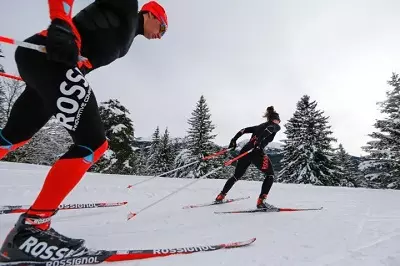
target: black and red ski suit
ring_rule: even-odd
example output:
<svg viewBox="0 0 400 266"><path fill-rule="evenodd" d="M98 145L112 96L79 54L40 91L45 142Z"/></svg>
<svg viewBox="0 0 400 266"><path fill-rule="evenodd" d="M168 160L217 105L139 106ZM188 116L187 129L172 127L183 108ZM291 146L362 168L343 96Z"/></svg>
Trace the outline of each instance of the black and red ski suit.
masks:
<svg viewBox="0 0 400 266"><path fill-rule="evenodd" d="M270 121L268 121L259 125L245 128L239 131L233 138L229 147L236 147L236 142L243 134L252 133L251 139L244 146L240 151L240 154L253 149L249 154L239 159L236 166L234 175L229 179L227 181L221 193L227 194L233 186L245 173L252 162L258 169L264 173L265 177L262 186L260 196L268 194L274 181L274 170L270 159L264 152L264 148L271 142L272 142L276 134L280 129L279 125Z"/></svg>
<svg viewBox="0 0 400 266"><path fill-rule="evenodd" d="M138 0L97 0L82 10L75 16L71 18L71 11L74 0L49 0L50 17L53 23L54 19L59 19L60 24L68 22L79 43L80 54L89 59L90 64L79 64L72 66L47 59L46 54L20 47L16 49L15 58L19 73L26 84L26 88L14 104L9 118L6 125L0 132L0 159L4 157L7 153L20 147L29 141L53 116L57 118L71 136L74 144L53 166L46 179L41 192L32 206L31 210L54 211L68 194L78 183L87 170L104 154L108 146L95 95L85 76L92 71L101 67L105 66L126 55L135 37L139 34L143 34L143 17L138 11ZM46 46L50 26L48 30L35 34L24 41ZM55 41L54 46L63 45Z"/></svg>

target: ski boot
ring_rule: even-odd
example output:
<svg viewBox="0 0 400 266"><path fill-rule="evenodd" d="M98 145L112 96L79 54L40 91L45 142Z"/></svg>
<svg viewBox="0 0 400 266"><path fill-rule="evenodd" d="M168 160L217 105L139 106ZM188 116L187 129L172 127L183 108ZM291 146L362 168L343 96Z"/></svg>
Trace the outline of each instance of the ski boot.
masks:
<svg viewBox="0 0 400 266"><path fill-rule="evenodd" d="M221 203L224 199L226 195L227 194L225 194L221 192L216 198L215 201L217 203Z"/></svg>
<svg viewBox="0 0 400 266"><path fill-rule="evenodd" d="M276 211L280 210L276 207L266 202L267 196L268 195L264 194L260 196L257 201L257 209L264 209L266 211Z"/></svg>
<svg viewBox="0 0 400 266"><path fill-rule="evenodd" d="M41 217L24 213L19 218L14 227L7 236L0 250L0 263L26 263L30 265L29 263L59 260L64 258L82 255L88 251L84 245L85 241L82 239L76 239L67 237L57 232L50 227L51 217Z"/></svg>

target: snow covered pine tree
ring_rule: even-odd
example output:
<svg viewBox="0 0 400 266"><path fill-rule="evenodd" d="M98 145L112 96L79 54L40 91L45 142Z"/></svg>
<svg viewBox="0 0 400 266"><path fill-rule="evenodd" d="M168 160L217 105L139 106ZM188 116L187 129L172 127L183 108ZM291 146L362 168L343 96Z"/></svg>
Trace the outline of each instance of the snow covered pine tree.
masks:
<svg viewBox="0 0 400 266"><path fill-rule="evenodd" d="M381 112L387 116L382 119L377 120L374 126L378 131L374 132L369 135L373 140L369 141L363 149L370 154L367 157L368 161L364 162L362 166L367 178L375 188L383 188L400 189L400 78L398 74L393 73L390 80L389 79L388 84L392 89L386 92L387 99L382 102L378 103L381 108Z"/></svg>
<svg viewBox="0 0 400 266"><path fill-rule="evenodd" d="M297 108L292 117L285 125L286 130L285 133L287 138L284 142L284 155L281 162L283 167L278 176L278 181L285 183L308 183L316 185L335 186L340 185L340 180L341 172L333 159L333 150L331 146L331 142L336 140L330 136L332 133L328 124L328 117L323 116L323 111L317 110L317 101L310 101L309 95L304 95L297 104Z"/></svg>

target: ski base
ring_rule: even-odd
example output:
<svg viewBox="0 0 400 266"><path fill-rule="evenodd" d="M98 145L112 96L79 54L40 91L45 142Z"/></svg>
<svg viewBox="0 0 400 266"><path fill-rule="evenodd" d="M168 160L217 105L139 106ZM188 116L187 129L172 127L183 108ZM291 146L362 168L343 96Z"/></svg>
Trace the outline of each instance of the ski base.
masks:
<svg viewBox="0 0 400 266"><path fill-rule="evenodd" d="M322 210L323 208L324 207L320 207L318 208L286 208L266 209L262 209L264 208L256 209L258 208L252 209L243 210L223 211L217 211L213 213L217 214L225 214L244 213L262 213L281 212L286 212L305 211L313 211Z"/></svg>
<svg viewBox="0 0 400 266"><path fill-rule="evenodd" d="M233 202L243 200L248 199L251 197L249 196L245 197L235 198L230 199L226 199L221 202L213 202L201 204L189 205L183 207L183 209L195 208L202 207L217 205L219 205Z"/></svg>
<svg viewBox="0 0 400 266"><path fill-rule="evenodd" d="M91 251L84 255L51 261L26 261L4 262L0 262L0 266L10 265L11 266L26 266L30 265L35 266L52 266L75 265L91 265L105 263L146 259L164 257L174 255L183 255L204 252L214 251L224 249L238 248L247 246L255 242L256 238L252 238L245 241L234 242L221 244L200 246L175 248L149 249L138 250L134 249L130 250L105 250Z"/></svg>
<svg viewBox="0 0 400 266"><path fill-rule="evenodd" d="M111 202L89 203L67 204L62 204L59 206L59 210L71 210L82 209L103 208L116 207L125 205L129 202L124 201L126 202ZM29 209L30 205L0 205L0 214L4 214L21 213L25 212Z"/></svg>

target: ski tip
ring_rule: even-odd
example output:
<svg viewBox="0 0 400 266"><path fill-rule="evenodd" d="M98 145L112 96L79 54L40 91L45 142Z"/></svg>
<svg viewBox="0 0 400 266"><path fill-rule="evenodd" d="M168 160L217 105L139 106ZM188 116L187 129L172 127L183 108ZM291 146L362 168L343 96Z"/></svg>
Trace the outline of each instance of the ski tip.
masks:
<svg viewBox="0 0 400 266"><path fill-rule="evenodd" d="M128 215L127 220L129 220L135 217L137 214L135 213L130 212Z"/></svg>
<svg viewBox="0 0 400 266"><path fill-rule="evenodd" d="M242 247L250 245L256 241L256 237L249 239L244 241L236 242L229 243L224 245L224 248L229 249L229 248L233 248Z"/></svg>
<svg viewBox="0 0 400 266"><path fill-rule="evenodd" d="M253 238L252 238L247 241L249 245L250 244L251 244L255 242L257 238L255 237Z"/></svg>
<svg viewBox="0 0 400 266"><path fill-rule="evenodd" d="M123 204L121 205L124 205L129 204L127 203L129 202L125 201L121 203Z"/></svg>

